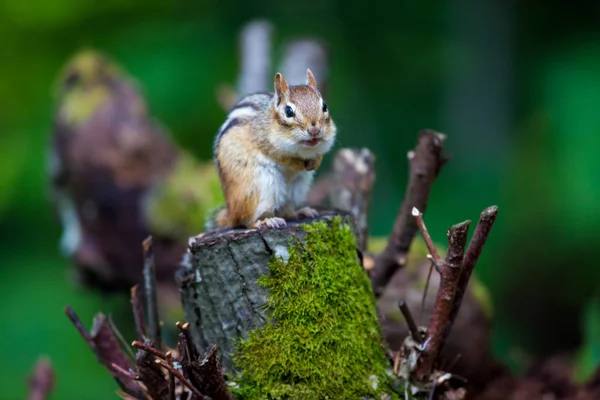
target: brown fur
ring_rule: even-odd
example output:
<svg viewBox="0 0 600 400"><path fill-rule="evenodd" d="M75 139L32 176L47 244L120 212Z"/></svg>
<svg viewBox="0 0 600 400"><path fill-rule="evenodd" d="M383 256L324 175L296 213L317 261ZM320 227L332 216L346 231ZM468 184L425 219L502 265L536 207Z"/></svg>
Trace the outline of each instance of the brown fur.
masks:
<svg viewBox="0 0 600 400"><path fill-rule="evenodd" d="M227 213L221 214L217 220L217 226L232 226L247 225L251 223L257 206L260 194L257 188L247 187L255 181L256 161L255 155L260 153L249 131L251 127L247 124L233 127L221 139L217 153L217 157L223 164L224 160L228 168L220 168L219 173L227 204ZM220 155L221 151L227 154L226 161Z"/></svg>

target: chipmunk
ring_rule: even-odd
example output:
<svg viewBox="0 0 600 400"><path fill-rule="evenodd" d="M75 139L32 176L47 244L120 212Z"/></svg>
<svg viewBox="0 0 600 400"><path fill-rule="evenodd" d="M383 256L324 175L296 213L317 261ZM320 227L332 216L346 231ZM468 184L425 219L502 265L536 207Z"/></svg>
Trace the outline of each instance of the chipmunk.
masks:
<svg viewBox="0 0 600 400"><path fill-rule="evenodd" d="M318 216L317 211L306 206L307 194L312 183L314 172L320 165L323 156L332 147L336 134L336 127L331 117L327 106L317 88L317 84L312 72L308 68L305 85L290 86L279 72L274 79L274 93L255 93L242 98L230 111L219 131L214 144L214 157L227 205L215 217L216 226L243 226L248 228L281 227L286 225L286 220Z"/></svg>

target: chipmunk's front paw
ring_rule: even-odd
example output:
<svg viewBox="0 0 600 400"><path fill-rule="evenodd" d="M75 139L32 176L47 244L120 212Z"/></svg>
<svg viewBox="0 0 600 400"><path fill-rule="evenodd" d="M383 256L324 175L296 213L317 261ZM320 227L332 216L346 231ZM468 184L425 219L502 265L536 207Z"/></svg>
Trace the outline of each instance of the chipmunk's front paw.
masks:
<svg viewBox="0 0 600 400"><path fill-rule="evenodd" d="M286 226L286 222L285 219L277 217L269 217L271 218L267 218L260 220L256 221L253 225L254 228L259 229L274 228L278 228Z"/></svg>
<svg viewBox="0 0 600 400"><path fill-rule="evenodd" d="M309 207L305 207L300 209L296 212L297 214L299 219L306 218L314 218L319 216L319 213L314 209Z"/></svg>

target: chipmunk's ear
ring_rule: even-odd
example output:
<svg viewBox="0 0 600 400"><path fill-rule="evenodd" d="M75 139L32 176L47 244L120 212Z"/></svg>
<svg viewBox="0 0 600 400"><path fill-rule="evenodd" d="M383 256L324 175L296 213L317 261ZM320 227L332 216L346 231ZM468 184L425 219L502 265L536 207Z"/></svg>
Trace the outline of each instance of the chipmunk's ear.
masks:
<svg viewBox="0 0 600 400"><path fill-rule="evenodd" d="M315 78L311 70L309 69L307 69L307 75L306 84L315 89L316 91L317 89L317 83Z"/></svg>
<svg viewBox="0 0 600 400"><path fill-rule="evenodd" d="M278 72L275 76L274 83L275 88L276 104L278 105L288 97L289 93L289 87L282 74Z"/></svg>

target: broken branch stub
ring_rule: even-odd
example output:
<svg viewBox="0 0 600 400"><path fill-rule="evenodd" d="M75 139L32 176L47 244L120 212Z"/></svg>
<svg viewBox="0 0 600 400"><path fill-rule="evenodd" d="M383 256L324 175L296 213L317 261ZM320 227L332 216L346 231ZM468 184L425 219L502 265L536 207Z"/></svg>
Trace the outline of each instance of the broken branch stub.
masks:
<svg viewBox="0 0 600 400"><path fill-rule="evenodd" d="M450 324L456 319L462 303L462 300L465 294L473 271L489 235L497 216L498 210L498 206L490 206L481 213L480 218L464 256L462 263L462 270L460 278L457 285L456 293L451 313L449 318ZM450 333L447 331L446 336Z"/></svg>

